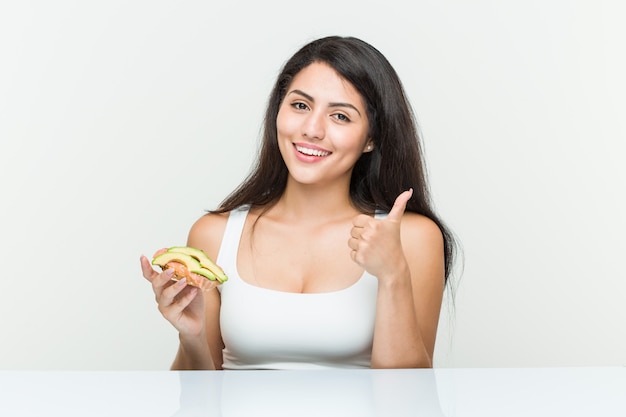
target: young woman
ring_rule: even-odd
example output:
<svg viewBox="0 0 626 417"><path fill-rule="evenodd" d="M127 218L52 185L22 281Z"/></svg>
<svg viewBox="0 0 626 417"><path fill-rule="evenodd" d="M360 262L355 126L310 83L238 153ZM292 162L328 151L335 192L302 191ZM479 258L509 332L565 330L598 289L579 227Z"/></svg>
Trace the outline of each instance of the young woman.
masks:
<svg viewBox="0 0 626 417"><path fill-rule="evenodd" d="M273 88L266 111L263 140L258 161L248 178L214 211L207 213L191 227L187 245L202 249L224 269L230 280L214 290L203 292L183 281L171 282L171 271L156 272L145 257L140 258L144 277L152 283L160 312L179 332L180 345L172 369L306 369L336 367L370 367L374 368L431 367L442 297L453 262L454 242L451 234L431 208L422 153L413 114L398 76L386 58L371 45L351 37L326 37L307 44L286 63Z"/></svg>

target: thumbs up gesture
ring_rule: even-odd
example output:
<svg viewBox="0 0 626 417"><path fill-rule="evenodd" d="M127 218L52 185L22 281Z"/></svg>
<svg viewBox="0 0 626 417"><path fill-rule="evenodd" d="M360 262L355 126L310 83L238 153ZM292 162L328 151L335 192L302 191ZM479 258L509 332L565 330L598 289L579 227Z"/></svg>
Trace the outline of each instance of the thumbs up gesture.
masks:
<svg viewBox="0 0 626 417"><path fill-rule="evenodd" d="M397 266L401 266L403 262L406 263L400 237L401 223L408 202L414 190L410 189L402 193L397 197L391 210L385 219L378 219L365 215L355 216L347 245L352 249L351 254L352 260L361 266L369 273L379 278L390 272Z"/></svg>

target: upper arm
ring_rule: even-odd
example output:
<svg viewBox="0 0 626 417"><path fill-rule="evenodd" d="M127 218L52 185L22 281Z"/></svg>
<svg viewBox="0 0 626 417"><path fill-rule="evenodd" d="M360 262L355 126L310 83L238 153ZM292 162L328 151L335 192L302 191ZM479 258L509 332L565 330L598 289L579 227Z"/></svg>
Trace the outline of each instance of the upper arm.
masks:
<svg viewBox="0 0 626 417"><path fill-rule="evenodd" d="M214 262L217 258L226 225L228 214L206 214L197 220L192 226L189 233L187 241L187 245L204 251ZM219 292L216 288L202 294L205 299L206 329L206 335L208 343L214 363L217 369L221 369L223 361L222 354L223 344L219 322L221 301Z"/></svg>
<svg viewBox="0 0 626 417"><path fill-rule="evenodd" d="M413 296L416 317L426 348L431 356L433 355L436 336L445 284L445 266L443 234L435 222L424 216L411 213L406 213L402 220L401 237L404 252L410 271Z"/></svg>

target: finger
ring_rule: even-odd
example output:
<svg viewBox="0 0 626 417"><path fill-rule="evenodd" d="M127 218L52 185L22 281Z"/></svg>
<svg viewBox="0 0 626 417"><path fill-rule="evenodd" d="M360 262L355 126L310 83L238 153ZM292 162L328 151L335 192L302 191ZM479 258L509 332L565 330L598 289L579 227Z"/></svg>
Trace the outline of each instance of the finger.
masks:
<svg viewBox="0 0 626 417"><path fill-rule="evenodd" d="M406 206L413 193L413 189L412 188L406 191L405 191L399 195L396 199L392 208L387 217L388 220L397 221L401 220L406 208Z"/></svg>
<svg viewBox="0 0 626 417"><path fill-rule="evenodd" d="M153 278L151 282L152 284L153 290L158 301L160 299L161 295L165 288L173 284L172 279L174 275L173 269L169 268Z"/></svg>
<svg viewBox="0 0 626 417"><path fill-rule="evenodd" d="M354 227L358 228L362 228L365 227L372 218L370 216L363 214L362 214L355 216L352 222Z"/></svg>
<svg viewBox="0 0 626 417"><path fill-rule="evenodd" d="M357 250L352 250L350 254L352 261L362 267L363 265L363 261L362 257Z"/></svg>
<svg viewBox="0 0 626 417"><path fill-rule="evenodd" d="M199 292L198 288L189 286L187 291L179 297L172 303L165 307L159 307L159 309L165 318L169 321L176 326L176 325L183 316L184 315L184 311L193 301L196 297Z"/></svg>
<svg viewBox="0 0 626 417"><path fill-rule="evenodd" d="M179 299L176 303L176 307L180 308L181 313L182 311L183 310L189 306L196 296L200 288L189 286L189 291L181 297Z"/></svg>
<svg viewBox="0 0 626 417"><path fill-rule="evenodd" d="M164 308L161 308L161 311L166 312L172 317L176 316L180 316L183 312L192 302L196 297L200 290L199 288L187 284L176 296L168 306Z"/></svg>
<svg viewBox="0 0 626 417"><path fill-rule="evenodd" d="M164 288L160 292L157 296L157 301L160 307L160 308L167 307L173 304L176 298L184 289L188 284L184 278Z"/></svg>
<svg viewBox="0 0 626 417"><path fill-rule="evenodd" d="M358 227L353 227L350 232L350 236L355 239L359 239L363 230L363 228Z"/></svg>
<svg viewBox="0 0 626 417"><path fill-rule="evenodd" d="M151 265L150 261L148 260L146 256L142 255L140 258L140 262L143 275L148 281L152 282L154 279L158 274Z"/></svg>
<svg viewBox="0 0 626 417"><path fill-rule="evenodd" d="M173 268L169 268L163 271L154 278L152 282L154 287L162 287L167 284L174 280L174 270Z"/></svg>

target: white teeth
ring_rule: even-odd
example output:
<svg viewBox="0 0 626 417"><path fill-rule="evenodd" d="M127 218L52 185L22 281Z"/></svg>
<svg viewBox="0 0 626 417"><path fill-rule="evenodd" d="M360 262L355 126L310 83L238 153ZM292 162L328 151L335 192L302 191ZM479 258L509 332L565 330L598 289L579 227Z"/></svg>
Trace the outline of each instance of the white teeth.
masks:
<svg viewBox="0 0 626 417"><path fill-rule="evenodd" d="M301 153L312 156L316 156L321 157L326 156L330 154L330 152L312 149L304 147L298 146L296 144L296 149Z"/></svg>

